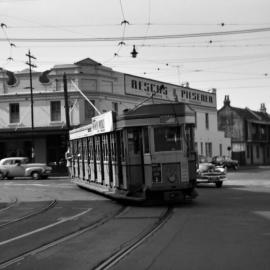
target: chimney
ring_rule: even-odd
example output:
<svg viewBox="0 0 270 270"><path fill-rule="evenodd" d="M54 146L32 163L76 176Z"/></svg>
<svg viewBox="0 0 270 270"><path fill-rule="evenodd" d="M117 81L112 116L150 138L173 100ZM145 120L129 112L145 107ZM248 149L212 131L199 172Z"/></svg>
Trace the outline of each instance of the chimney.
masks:
<svg viewBox="0 0 270 270"><path fill-rule="evenodd" d="M229 95L225 95L224 102L224 106L230 106L230 102Z"/></svg>
<svg viewBox="0 0 270 270"><path fill-rule="evenodd" d="M267 112L266 109L265 103L261 103L260 112L265 113Z"/></svg>

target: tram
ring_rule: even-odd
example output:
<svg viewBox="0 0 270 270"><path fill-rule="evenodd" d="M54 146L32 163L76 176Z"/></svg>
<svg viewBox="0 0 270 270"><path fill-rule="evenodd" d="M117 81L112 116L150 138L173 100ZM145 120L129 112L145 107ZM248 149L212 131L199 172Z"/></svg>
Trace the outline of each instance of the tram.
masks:
<svg viewBox="0 0 270 270"><path fill-rule="evenodd" d="M196 153L194 149L194 135L195 113L187 103L165 103L144 105L132 110L125 110L122 115L117 116L111 111L105 113L92 118L92 123L88 125L71 130L69 134L71 152L73 157L72 162L72 179L77 185L105 195L115 199L133 200L138 202L155 200L176 202L188 198L194 199L197 194L195 189L196 181Z"/></svg>

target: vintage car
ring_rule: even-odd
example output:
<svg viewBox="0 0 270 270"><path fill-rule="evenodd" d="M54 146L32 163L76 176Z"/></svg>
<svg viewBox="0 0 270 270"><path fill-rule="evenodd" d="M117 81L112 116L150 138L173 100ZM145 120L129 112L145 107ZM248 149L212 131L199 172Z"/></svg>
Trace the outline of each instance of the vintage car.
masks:
<svg viewBox="0 0 270 270"><path fill-rule="evenodd" d="M217 166L221 166L225 168L229 169L231 168L235 170L238 169L239 165L239 164L238 160L234 160L227 156L215 156L214 158L213 156L211 163L215 164Z"/></svg>
<svg viewBox="0 0 270 270"><path fill-rule="evenodd" d="M200 163L198 168L197 171L197 181L196 179L197 184L200 183L213 183L217 186L215 187L222 187L223 183L223 182L226 178L226 168L220 167L215 165L211 163Z"/></svg>
<svg viewBox="0 0 270 270"><path fill-rule="evenodd" d="M39 179L43 179L47 178L50 174L52 170L52 168L43 163L28 163L29 159L26 157L9 157L0 160L0 179L4 179L6 178L11 180L15 177L31 177L36 180Z"/></svg>

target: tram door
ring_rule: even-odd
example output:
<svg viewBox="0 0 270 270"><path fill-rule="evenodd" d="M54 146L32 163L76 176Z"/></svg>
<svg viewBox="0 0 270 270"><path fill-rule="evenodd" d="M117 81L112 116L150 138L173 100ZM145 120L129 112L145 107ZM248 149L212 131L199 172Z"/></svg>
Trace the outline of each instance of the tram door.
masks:
<svg viewBox="0 0 270 270"><path fill-rule="evenodd" d="M128 140L127 155L126 159L127 177L128 187L130 191L140 191L141 188L144 183L144 166L143 157L142 134L142 128L138 127L127 128L127 142Z"/></svg>

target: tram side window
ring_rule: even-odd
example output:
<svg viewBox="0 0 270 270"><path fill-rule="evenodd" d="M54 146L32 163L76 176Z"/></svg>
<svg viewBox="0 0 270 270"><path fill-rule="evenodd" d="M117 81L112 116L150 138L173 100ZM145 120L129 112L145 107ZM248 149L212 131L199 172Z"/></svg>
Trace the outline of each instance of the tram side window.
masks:
<svg viewBox="0 0 270 270"><path fill-rule="evenodd" d="M89 150L89 156L90 160L94 160L94 147L93 142L93 138L92 136L89 140L88 144Z"/></svg>
<svg viewBox="0 0 270 270"><path fill-rule="evenodd" d="M75 158L77 158L78 150L77 144L77 140L74 140L73 143L73 152L72 152Z"/></svg>
<svg viewBox="0 0 270 270"><path fill-rule="evenodd" d="M106 135L102 135L102 149L103 159L104 161L108 161L109 160L108 151L109 153L108 148L108 136Z"/></svg>
<svg viewBox="0 0 270 270"><path fill-rule="evenodd" d="M96 136L95 139L96 153L96 160L100 160L100 149L101 151L100 146L100 141L99 136Z"/></svg>
<svg viewBox="0 0 270 270"><path fill-rule="evenodd" d="M78 158L82 158L82 140L78 140L78 153L77 151Z"/></svg>
<svg viewBox="0 0 270 270"><path fill-rule="evenodd" d="M72 156L76 156L75 155L77 151L77 145L75 144L77 144L75 140L74 140L70 142L70 145Z"/></svg>
<svg viewBox="0 0 270 270"><path fill-rule="evenodd" d="M86 161L88 157L87 148L87 138L84 138L82 142L82 144L83 148L82 146L83 153L83 157Z"/></svg>
<svg viewBox="0 0 270 270"><path fill-rule="evenodd" d="M111 147L111 151L112 161L116 161L116 138L114 133L110 134Z"/></svg>
<svg viewBox="0 0 270 270"><path fill-rule="evenodd" d="M182 131L182 127L178 126L174 127L160 127L154 128L154 136L155 150L156 152L165 151L169 151L182 150L182 135L181 137Z"/></svg>
<svg viewBox="0 0 270 270"><path fill-rule="evenodd" d="M129 128L128 131L128 145L129 153L138 154L140 150L140 129L138 128Z"/></svg>

